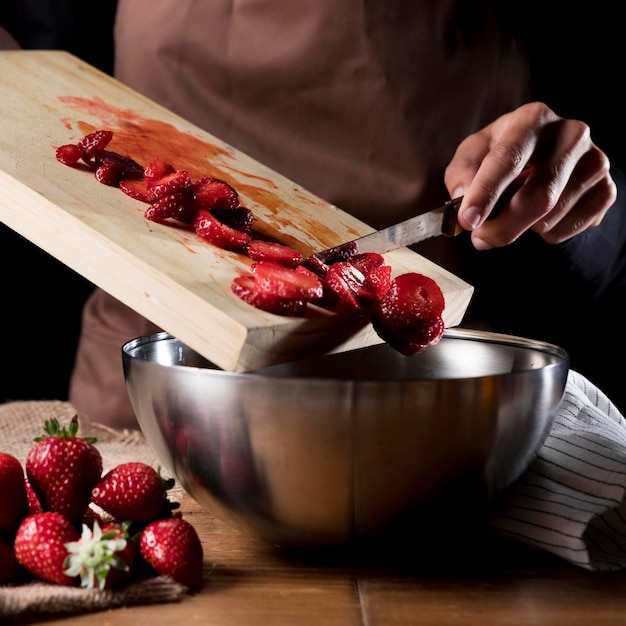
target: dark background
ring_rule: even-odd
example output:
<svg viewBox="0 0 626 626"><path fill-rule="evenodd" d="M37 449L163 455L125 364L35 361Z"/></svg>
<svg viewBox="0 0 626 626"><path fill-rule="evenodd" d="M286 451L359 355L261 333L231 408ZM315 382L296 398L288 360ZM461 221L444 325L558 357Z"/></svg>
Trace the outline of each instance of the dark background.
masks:
<svg viewBox="0 0 626 626"><path fill-rule="evenodd" d="M3 361L0 371L0 402L16 400L67 400L69 381L80 330L80 321L83 304L94 287L91 283L4 225L0 224L1 309L0 314L1 342ZM70 52L108 73L113 71L113 40L112 33L116 2L103 0L97 3L65 0L1 0L0 5L0 24L10 32L24 49L62 49Z"/></svg>

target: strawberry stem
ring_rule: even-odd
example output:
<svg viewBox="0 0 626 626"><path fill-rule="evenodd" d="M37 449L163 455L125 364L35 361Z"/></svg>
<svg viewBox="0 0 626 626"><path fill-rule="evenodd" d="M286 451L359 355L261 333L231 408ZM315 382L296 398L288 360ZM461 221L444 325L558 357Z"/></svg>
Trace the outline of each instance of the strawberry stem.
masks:
<svg viewBox="0 0 626 626"><path fill-rule="evenodd" d="M78 415L74 415L67 428L61 425L58 419L54 417L49 420L45 420L44 427L45 435L33 437L33 441L37 442L45 439L48 437L56 437L66 439L76 437L79 429ZM81 438L91 444L95 444L98 438L87 436Z"/></svg>
<svg viewBox="0 0 626 626"><path fill-rule="evenodd" d="M93 531L83 524L80 540L64 544L69 553L64 562L64 573L68 576L73 577L80 576L80 587L105 589L108 574L111 569L117 569L127 572L130 566L117 554L126 549L128 536L124 530L117 531L113 529L103 532L98 523L94 522Z"/></svg>

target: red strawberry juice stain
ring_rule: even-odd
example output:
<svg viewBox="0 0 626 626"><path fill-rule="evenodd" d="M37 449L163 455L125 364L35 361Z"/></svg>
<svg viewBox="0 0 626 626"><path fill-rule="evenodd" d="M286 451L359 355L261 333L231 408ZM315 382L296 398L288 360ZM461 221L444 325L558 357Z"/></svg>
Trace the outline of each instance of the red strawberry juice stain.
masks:
<svg viewBox="0 0 626 626"><path fill-rule="evenodd" d="M189 237L181 236L180 238L179 236L179 241L183 247L193 254L197 254L197 252L191 247L192 245L191 239Z"/></svg>
<svg viewBox="0 0 626 626"><path fill-rule="evenodd" d="M188 132L181 131L172 124L160 120L143 117L131 109L117 107L98 97L88 98L69 96L60 96L59 100L78 113L97 119L99 124L65 117L61 121L67 129L79 131L82 136L100 129L113 130L113 139L107 148L132 158L144 167L158 157L170 162L176 169L186 170L194 181L205 176L212 176L224 180L237 190L244 203L248 201L264 207L272 216L273 224L263 224L256 215L256 231L263 236L276 236L278 226L289 227L292 221L288 213L284 211L285 203L275 192L277 185L270 179L237 170L227 163L235 161L235 152L231 149L211 144ZM319 235L322 229L332 237L332 230L314 219L316 204L310 197L297 193L302 202L310 205L312 214L310 219L302 217L310 232L314 230ZM285 233L280 237L283 244L301 248L304 243Z"/></svg>

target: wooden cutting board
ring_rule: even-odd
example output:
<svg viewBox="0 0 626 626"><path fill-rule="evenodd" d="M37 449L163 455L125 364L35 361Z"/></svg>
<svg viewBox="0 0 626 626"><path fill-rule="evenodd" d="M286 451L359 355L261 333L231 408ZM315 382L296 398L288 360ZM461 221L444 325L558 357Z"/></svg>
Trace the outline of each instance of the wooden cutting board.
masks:
<svg viewBox="0 0 626 626"><path fill-rule="evenodd" d="M56 146L74 142L95 129L110 129L115 135L108 147L145 165L158 156L189 172L194 180L204 175L225 179L239 192L243 205L253 210L255 229L301 251L305 255L372 232L372 228L68 53L56 51L0 51L0 221L227 371L248 371L271 364L382 343L367 320L314 308L304 317L284 317L266 313L244 303L231 292L230 284L237 275L249 272L250 260L243 255L226 252L197 237L189 228L160 225L143 218L147 205L96 181L91 171L61 165L55 158ZM412 270L435 278L445 295L444 323L449 327L460 323L472 294L472 286L407 248L384 255L396 275Z"/></svg>

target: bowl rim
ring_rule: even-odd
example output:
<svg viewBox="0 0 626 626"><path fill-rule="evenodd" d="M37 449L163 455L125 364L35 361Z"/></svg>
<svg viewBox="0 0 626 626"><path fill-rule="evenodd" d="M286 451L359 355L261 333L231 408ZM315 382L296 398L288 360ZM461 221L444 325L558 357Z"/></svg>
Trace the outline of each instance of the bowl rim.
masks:
<svg viewBox="0 0 626 626"><path fill-rule="evenodd" d="M564 366L569 369L570 356L566 349L556 344L540 340L479 329L457 328L445 329L442 339L468 340L479 343L500 345L548 354L554 358L554 362L546 364L536 370ZM245 372L224 370L213 363L207 358L200 355L211 367L203 367L194 365L164 364L146 360L141 361L146 365L155 367L191 370L222 377L265 378L276 380L299 380L304 376L285 376L273 374L267 375L266 370L275 366ZM138 359L131 352L142 346L163 341L174 340L196 354L198 353L169 332L162 331L149 335L137 337L126 342L121 348L125 375L130 361ZM485 374L476 374L476 376L461 376L450 378L450 380L468 380L476 378L513 376L517 374L521 375L536 368L529 368L524 370ZM330 380L350 382L354 379L319 375L305 376L307 381L326 381ZM358 378L359 382L389 382L391 381L372 378ZM417 382L422 379L416 378L412 380Z"/></svg>

